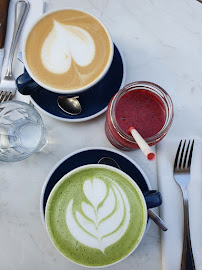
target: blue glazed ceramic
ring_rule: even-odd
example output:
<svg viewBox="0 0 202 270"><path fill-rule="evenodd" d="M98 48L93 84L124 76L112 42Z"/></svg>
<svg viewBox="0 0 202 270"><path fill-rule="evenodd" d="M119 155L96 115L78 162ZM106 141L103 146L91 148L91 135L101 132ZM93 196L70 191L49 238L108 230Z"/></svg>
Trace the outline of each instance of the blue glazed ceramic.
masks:
<svg viewBox="0 0 202 270"><path fill-rule="evenodd" d="M79 101L82 107L82 111L79 115L73 116L66 113L58 107L57 102L58 94L47 90L38 85L35 81L34 82L26 71L22 75L18 77L16 81L19 92L24 95L30 95L32 103L37 107L42 110L47 114L57 119L69 122L79 122L88 120L93 118L97 116L106 111L108 104L113 96L119 89L123 87L125 76L125 67L123 59L121 54L117 47L114 44L114 55L111 66L109 70L102 80L95 85L91 88L79 94ZM67 95L59 95L62 96L68 96Z"/></svg>
<svg viewBox="0 0 202 270"><path fill-rule="evenodd" d="M53 188L60 179L66 174L77 167L89 164L97 164L100 159L104 157L109 157L115 160L120 167L122 171L129 175L138 185L144 194L147 205L150 208L158 206L162 203L162 199L160 193L156 191L151 190L151 186L147 177L140 167L130 158L118 151L107 148L97 147L99 148L88 148L82 149L71 154L63 158L53 169L47 178L44 184L41 194L41 208L42 218L44 221L45 210L46 204L50 193Z"/></svg>

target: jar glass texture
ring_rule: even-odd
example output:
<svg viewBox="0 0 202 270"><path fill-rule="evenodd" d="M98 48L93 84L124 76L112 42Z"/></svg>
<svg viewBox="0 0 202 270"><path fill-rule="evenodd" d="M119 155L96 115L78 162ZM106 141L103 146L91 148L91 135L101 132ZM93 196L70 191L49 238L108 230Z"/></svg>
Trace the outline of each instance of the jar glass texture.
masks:
<svg viewBox="0 0 202 270"><path fill-rule="evenodd" d="M116 94L111 100L108 107L107 112L105 126L105 132L108 139L112 145L119 149L124 150L131 150L139 148L132 136L122 130L117 120L116 115L116 111L117 105L120 100L123 96L131 91L137 91L141 90L148 91L148 94L152 95L161 105L165 113L165 121L161 129L155 134L149 137L144 138L147 143L151 146L154 145L164 138L172 124L174 113L173 104L171 99L167 92L162 88L154 83L143 81L138 81L133 83L128 84L123 88L116 93Z"/></svg>

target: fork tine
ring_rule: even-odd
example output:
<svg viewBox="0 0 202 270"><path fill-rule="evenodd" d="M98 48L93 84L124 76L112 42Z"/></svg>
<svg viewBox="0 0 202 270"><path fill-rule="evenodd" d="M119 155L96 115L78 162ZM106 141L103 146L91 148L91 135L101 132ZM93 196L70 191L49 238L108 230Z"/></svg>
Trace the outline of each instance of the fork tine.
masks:
<svg viewBox="0 0 202 270"><path fill-rule="evenodd" d="M15 94L11 92L10 91L10 95L9 100L12 100L14 98Z"/></svg>
<svg viewBox="0 0 202 270"><path fill-rule="evenodd" d="M14 93L13 92L1 91L0 94L0 103L7 101L12 100L14 96Z"/></svg>
<svg viewBox="0 0 202 270"><path fill-rule="evenodd" d="M181 140L178 147L175 158L174 164L174 168L175 170L178 166L179 155L181 147L182 141L183 140Z"/></svg>
<svg viewBox="0 0 202 270"><path fill-rule="evenodd" d="M0 96L0 102L3 96L3 93L5 92L1 91Z"/></svg>
<svg viewBox="0 0 202 270"><path fill-rule="evenodd" d="M188 143L185 154L184 159L183 166L181 167L187 169L188 167L189 152L190 148L190 141L189 139Z"/></svg>
<svg viewBox="0 0 202 270"><path fill-rule="evenodd" d="M177 169L177 170L181 169L181 170L185 169L186 170L190 170L192 156L194 144L194 140L189 140L187 146L186 145L186 140L184 140L184 142L181 140L178 147L175 159L174 166L174 170Z"/></svg>
<svg viewBox="0 0 202 270"><path fill-rule="evenodd" d="M11 92L5 92L5 94L1 102L3 102L8 101L8 100L10 93Z"/></svg>
<svg viewBox="0 0 202 270"><path fill-rule="evenodd" d="M2 101L5 95L5 92L3 91L1 91L0 96L0 103L2 103Z"/></svg>
<svg viewBox="0 0 202 270"><path fill-rule="evenodd" d="M2 99L0 101L1 103L4 102L5 99L7 95L7 92L4 92L3 90L2 95Z"/></svg>
<svg viewBox="0 0 202 270"><path fill-rule="evenodd" d="M8 92L7 96L4 101L9 101L11 99L12 93L13 92Z"/></svg>
<svg viewBox="0 0 202 270"><path fill-rule="evenodd" d="M187 167L190 168L191 164L192 157L194 144L194 140L193 140L191 145L189 155Z"/></svg>
<svg viewBox="0 0 202 270"><path fill-rule="evenodd" d="M185 157L184 153L185 153L184 149L185 150L186 141L185 139L181 150L179 164L178 163L179 168L183 168L183 166Z"/></svg>

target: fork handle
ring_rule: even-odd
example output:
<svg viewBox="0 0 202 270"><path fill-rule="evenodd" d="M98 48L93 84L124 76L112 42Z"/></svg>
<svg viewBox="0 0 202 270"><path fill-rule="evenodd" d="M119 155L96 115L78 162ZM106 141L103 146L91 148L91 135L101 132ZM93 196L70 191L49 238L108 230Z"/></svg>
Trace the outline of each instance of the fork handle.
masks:
<svg viewBox="0 0 202 270"><path fill-rule="evenodd" d="M190 235L189 216L189 211L188 198L187 191L185 188L183 191L182 189L183 196L184 214L184 228L183 245L183 249L181 261L181 270L195 270L195 264L193 255L192 250L191 240Z"/></svg>
<svg viewBox="0 0 202 270"><path fill-rule="evenodd" d="M10 50L8 58L8 66L6 72L6 76L8 76L12 77L12 64L16 46L18 41L19 36L23 25L27 16L30 7L30 3L26 0L20 0L16 2L15 7L15 20L13 36L12 38Z"/></svg>

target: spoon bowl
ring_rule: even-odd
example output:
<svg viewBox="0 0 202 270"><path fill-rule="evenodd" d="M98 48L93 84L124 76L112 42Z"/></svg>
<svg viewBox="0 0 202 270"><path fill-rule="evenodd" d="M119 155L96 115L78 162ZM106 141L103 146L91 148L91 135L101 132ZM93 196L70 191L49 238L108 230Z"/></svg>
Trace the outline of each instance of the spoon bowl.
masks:
<svg viewBox="0 0 202 270"><path fill-rule="evenodd" d="M78 100L79 96L72 97L60 96L59 96L57 100L57 103L60 108L66 113L72 115L77 115L81 113L82 109L80 102Z"/></svg>

